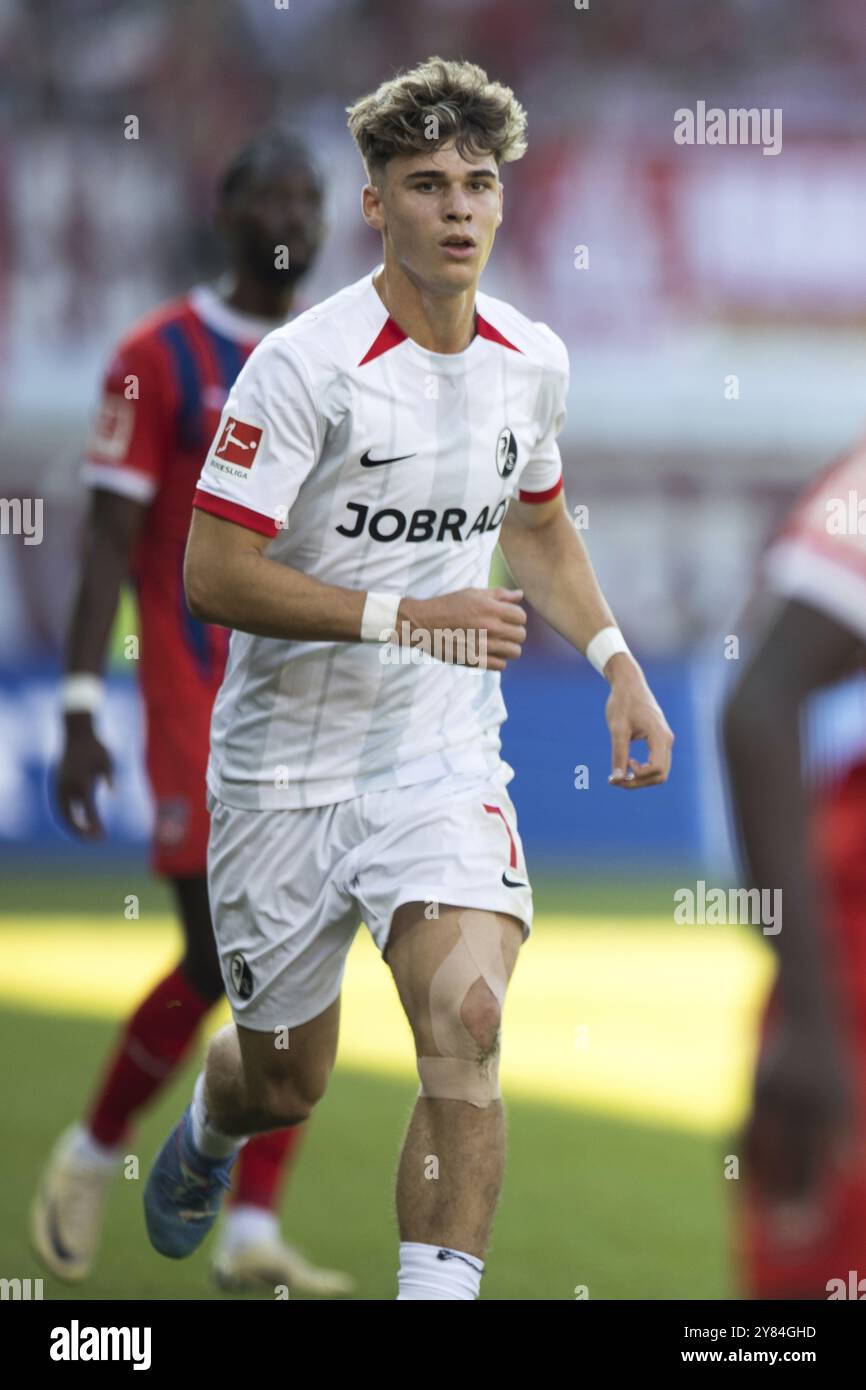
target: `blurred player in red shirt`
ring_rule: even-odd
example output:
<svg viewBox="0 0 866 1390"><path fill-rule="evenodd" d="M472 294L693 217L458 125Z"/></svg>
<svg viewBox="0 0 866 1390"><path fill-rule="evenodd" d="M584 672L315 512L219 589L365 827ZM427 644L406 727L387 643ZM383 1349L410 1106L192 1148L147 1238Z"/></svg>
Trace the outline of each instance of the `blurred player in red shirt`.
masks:
<svg viewBox="0 0 866 1390"><path fill-rule="evenodd" d="M761 598L772 603L749 660L726 705L724 731L734 809L751 886L782 890L782 930L767 937L777 954L778 973L762 1018L752 1107L744 1135L743 1166L734 1213L735 1244L744 1296L756 1299L821 1299L866 1297L866 755L829 780L807 786L801 766L801 719L808 696L845 679L866 664L866 442L824 472L804 494L764 557Z"/></svg>
<svg viewBox="0 0 866 1390"><path fill-rule="evenodd" d="M91 506L83 564L68 633L64 689L65 743L59 774L59 802L65 821L85 839L103 835L94 795L99 778L111 779L111 758L94 730L103 664L123 582L131 575L137 593L140 627L140 681L146 719L146 765L156 805L152 868L173 885L184 935L184 953L177 967L150 992L130 1019L85 1119L60 1137L32 1208L32 1232L36 1250L53 1274L71 1281L85 1278L96 1256L107 1190L129 1142L131 1120L170 1079L189 1049L203 1017L224 993L209 911L206 874L208 826L204 792L211 708L223 674L230 632L192 619L185 600L181 571L196 482L230 387L255 344L292 314L297 284L315 260L323 232L321 179L301 142L277 130L252 141L226 168L219 186L218 227L230 251L231 271L214 287L201 285L137 323L121 343L106 373L103 403L83 471ZM318 1293L346 1292L352 1282L338 1272L316 1269L281 1239L276 1211L282 1174L299 1138L301 1126L255 1137L245 1146L214 1272L228 1289L279 1283Z"/></svg>

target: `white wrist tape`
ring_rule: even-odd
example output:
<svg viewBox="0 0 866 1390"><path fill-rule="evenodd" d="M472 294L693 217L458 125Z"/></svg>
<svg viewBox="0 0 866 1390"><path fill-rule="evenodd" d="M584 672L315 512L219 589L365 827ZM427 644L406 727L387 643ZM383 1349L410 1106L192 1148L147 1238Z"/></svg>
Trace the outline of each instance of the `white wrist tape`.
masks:
<svg viewBox="0 0 866 1390"><path fill-rule="evenodd" d="M74 673L64 676L61 685L61 703L63 711L67 713L94 713L99 709L102 703L104 689L102 680L97 676L90 673Z"/></svg>
<svg viewBox="0 0 866 1390"><path fill-rule="evenodd" d="M361 640L365 642L379 642L383 640L381 635L384 631L388 636L396 630L398 608L402 596L390 593L369 591L366 597L361 626Z"/></svg>
<svg viewBox="0 0 866 1390"><path fill-rule="evenodd" d="M613 655L620 653L628 653L629 649L621 631L616 626L609 626L600 630L590 641L586 650L586 657L599 673L603 673L604 667Z"/></svg>

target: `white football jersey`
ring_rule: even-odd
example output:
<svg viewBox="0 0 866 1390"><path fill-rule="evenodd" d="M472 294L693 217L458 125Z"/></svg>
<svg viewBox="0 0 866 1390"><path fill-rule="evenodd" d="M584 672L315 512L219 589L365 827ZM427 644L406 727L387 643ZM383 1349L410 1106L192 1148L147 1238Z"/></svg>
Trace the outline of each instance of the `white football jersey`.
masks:
<svg viewBox="0 0 866 1390"><path fill-rule="evenodd" d="M404 334L388 314L373 284L375 271L268 335L251 354L231 392L200 477L195 506L272 537L266 556L332 585L428 598L469 587L487 587L498 532L511 497L538 502L554 497L563 485L557 438L565 419L569 359L563 342L544 324L534 323L505 302L477 293L475 337L461 354L430 353ZM498 672L446 663L412 648L377 643L281 640L233 631L227 667L212 716L208 788L227 805L264 809L312 807L456 772L492 772L500 766L500 726L506 716Z"/></svg>

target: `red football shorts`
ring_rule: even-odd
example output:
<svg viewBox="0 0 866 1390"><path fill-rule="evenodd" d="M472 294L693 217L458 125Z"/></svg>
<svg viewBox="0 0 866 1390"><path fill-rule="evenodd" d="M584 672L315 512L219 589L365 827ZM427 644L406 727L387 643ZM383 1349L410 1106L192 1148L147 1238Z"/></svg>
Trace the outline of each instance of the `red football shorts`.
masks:
<svg viewBox="0 0 866 1390"><path fill-rule="evenodd" d="M214 692L204 691L204 697L188 698L174 706L146 710L146 765L155 805L155 819L151 858L152 867L157 874L168 877L182 877L206 874L207 848L209 832L205 779L209 750L209 732Z"/></svg>

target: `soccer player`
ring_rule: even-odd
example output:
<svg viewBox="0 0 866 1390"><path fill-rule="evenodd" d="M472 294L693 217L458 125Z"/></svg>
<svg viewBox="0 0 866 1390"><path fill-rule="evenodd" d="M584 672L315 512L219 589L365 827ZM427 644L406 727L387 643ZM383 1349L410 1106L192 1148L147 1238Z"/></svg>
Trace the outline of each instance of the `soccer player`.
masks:
<svg viewBox="0 0 866 1390"><path fill-rule="evenodd" d="M435 59L392 79L350 108L349 124L367 169L363 217L382 237L384 264L267 338L254 352L232 391L200 480L186 556L186 592L196 615L234 628L227 671L215 705L208 776L211 829L208 864L218 946L235 1021L213 1040L190 1107L154 1162L144 1198L154 1248L175 1259L197 1248L212 1223L234 1157L245 1137L305 1119L325 1090L335 1056L344 960L362 917L387 962L413 1032L421 1087L402 1151L397 1182L400 1299L476 1299L503 1170L505 1141L498 1075L500 1015L507 984L532 918L532 898L498 733L505 714L499 677L526 637L522 596L604 673L611 687L607 705L616 785L633 789L665 781L673 735L612 618L564 503L557 435L563 423L568 375L567 349L551 330L477 288L503 214L499 166L524 154L525 113L511 92L471 63ZM497 539L520 589L486 588ZM648 740L647 762L630 757L630 740Z"/></svg>
<svg viewBox="0 0 866 1390"><path fill-rule="evenodd" d="M847 1291L850 1271L866 1271L866 759L862 755L832 777L806 785L801 768L801 723L807 697L849 675L866 661L866 442L821 474L800 499L764 556L757 593L764 605L749 659L725 706L724 734L732 801L746 869L752 886L782 891L781 931L769 936L779 968L762 1016L752 1103L744 1134L744 1170L733 1215L735 1244L746 1296L759 1299L863 1297Z"/></svg>
<svg viewBox="0 0 866 1390"><path fill-rule="evenodd" d="M150 992L131 1017L84 1120L62 1136L47 1166L32 1212L32 1240L45 1265L62 1280L81 1280L88 1274L96 1254L107 1190L129 1141L131 1120L172 1076L194 1040L200 1021L224 993L209 912L206 873L207 829L205 777L211 707L224 669L229 633L193 619L185 603L182 581L183 553L198 473L229 388L255 344L292 311L297 285L315 260L322 233L322 184L309 156L296 137L273 130L253 141L226 167L219 190L218 224L230 252L231 268L224 284L199 286L137 324L122 342L107 371L103 404L84 471L92 498L85 555L68 635L64 686L65 742L59 776L59 801L65 821L85 839L103 834L93 795L99 779L111 780L111 757L93 727L102 692L99 678L122 584L131 569L138 594L147 767L156 809L152 867L172 884L183 930L185 951L177 967ZM214 1269L227 1288L279 1282L322 1293L347 1291L346 1276L313 1267L281 1240L276 1212L281 1176L300 1138L298 1128L281 1128L252 1142L245 1151Z"/></svg>

